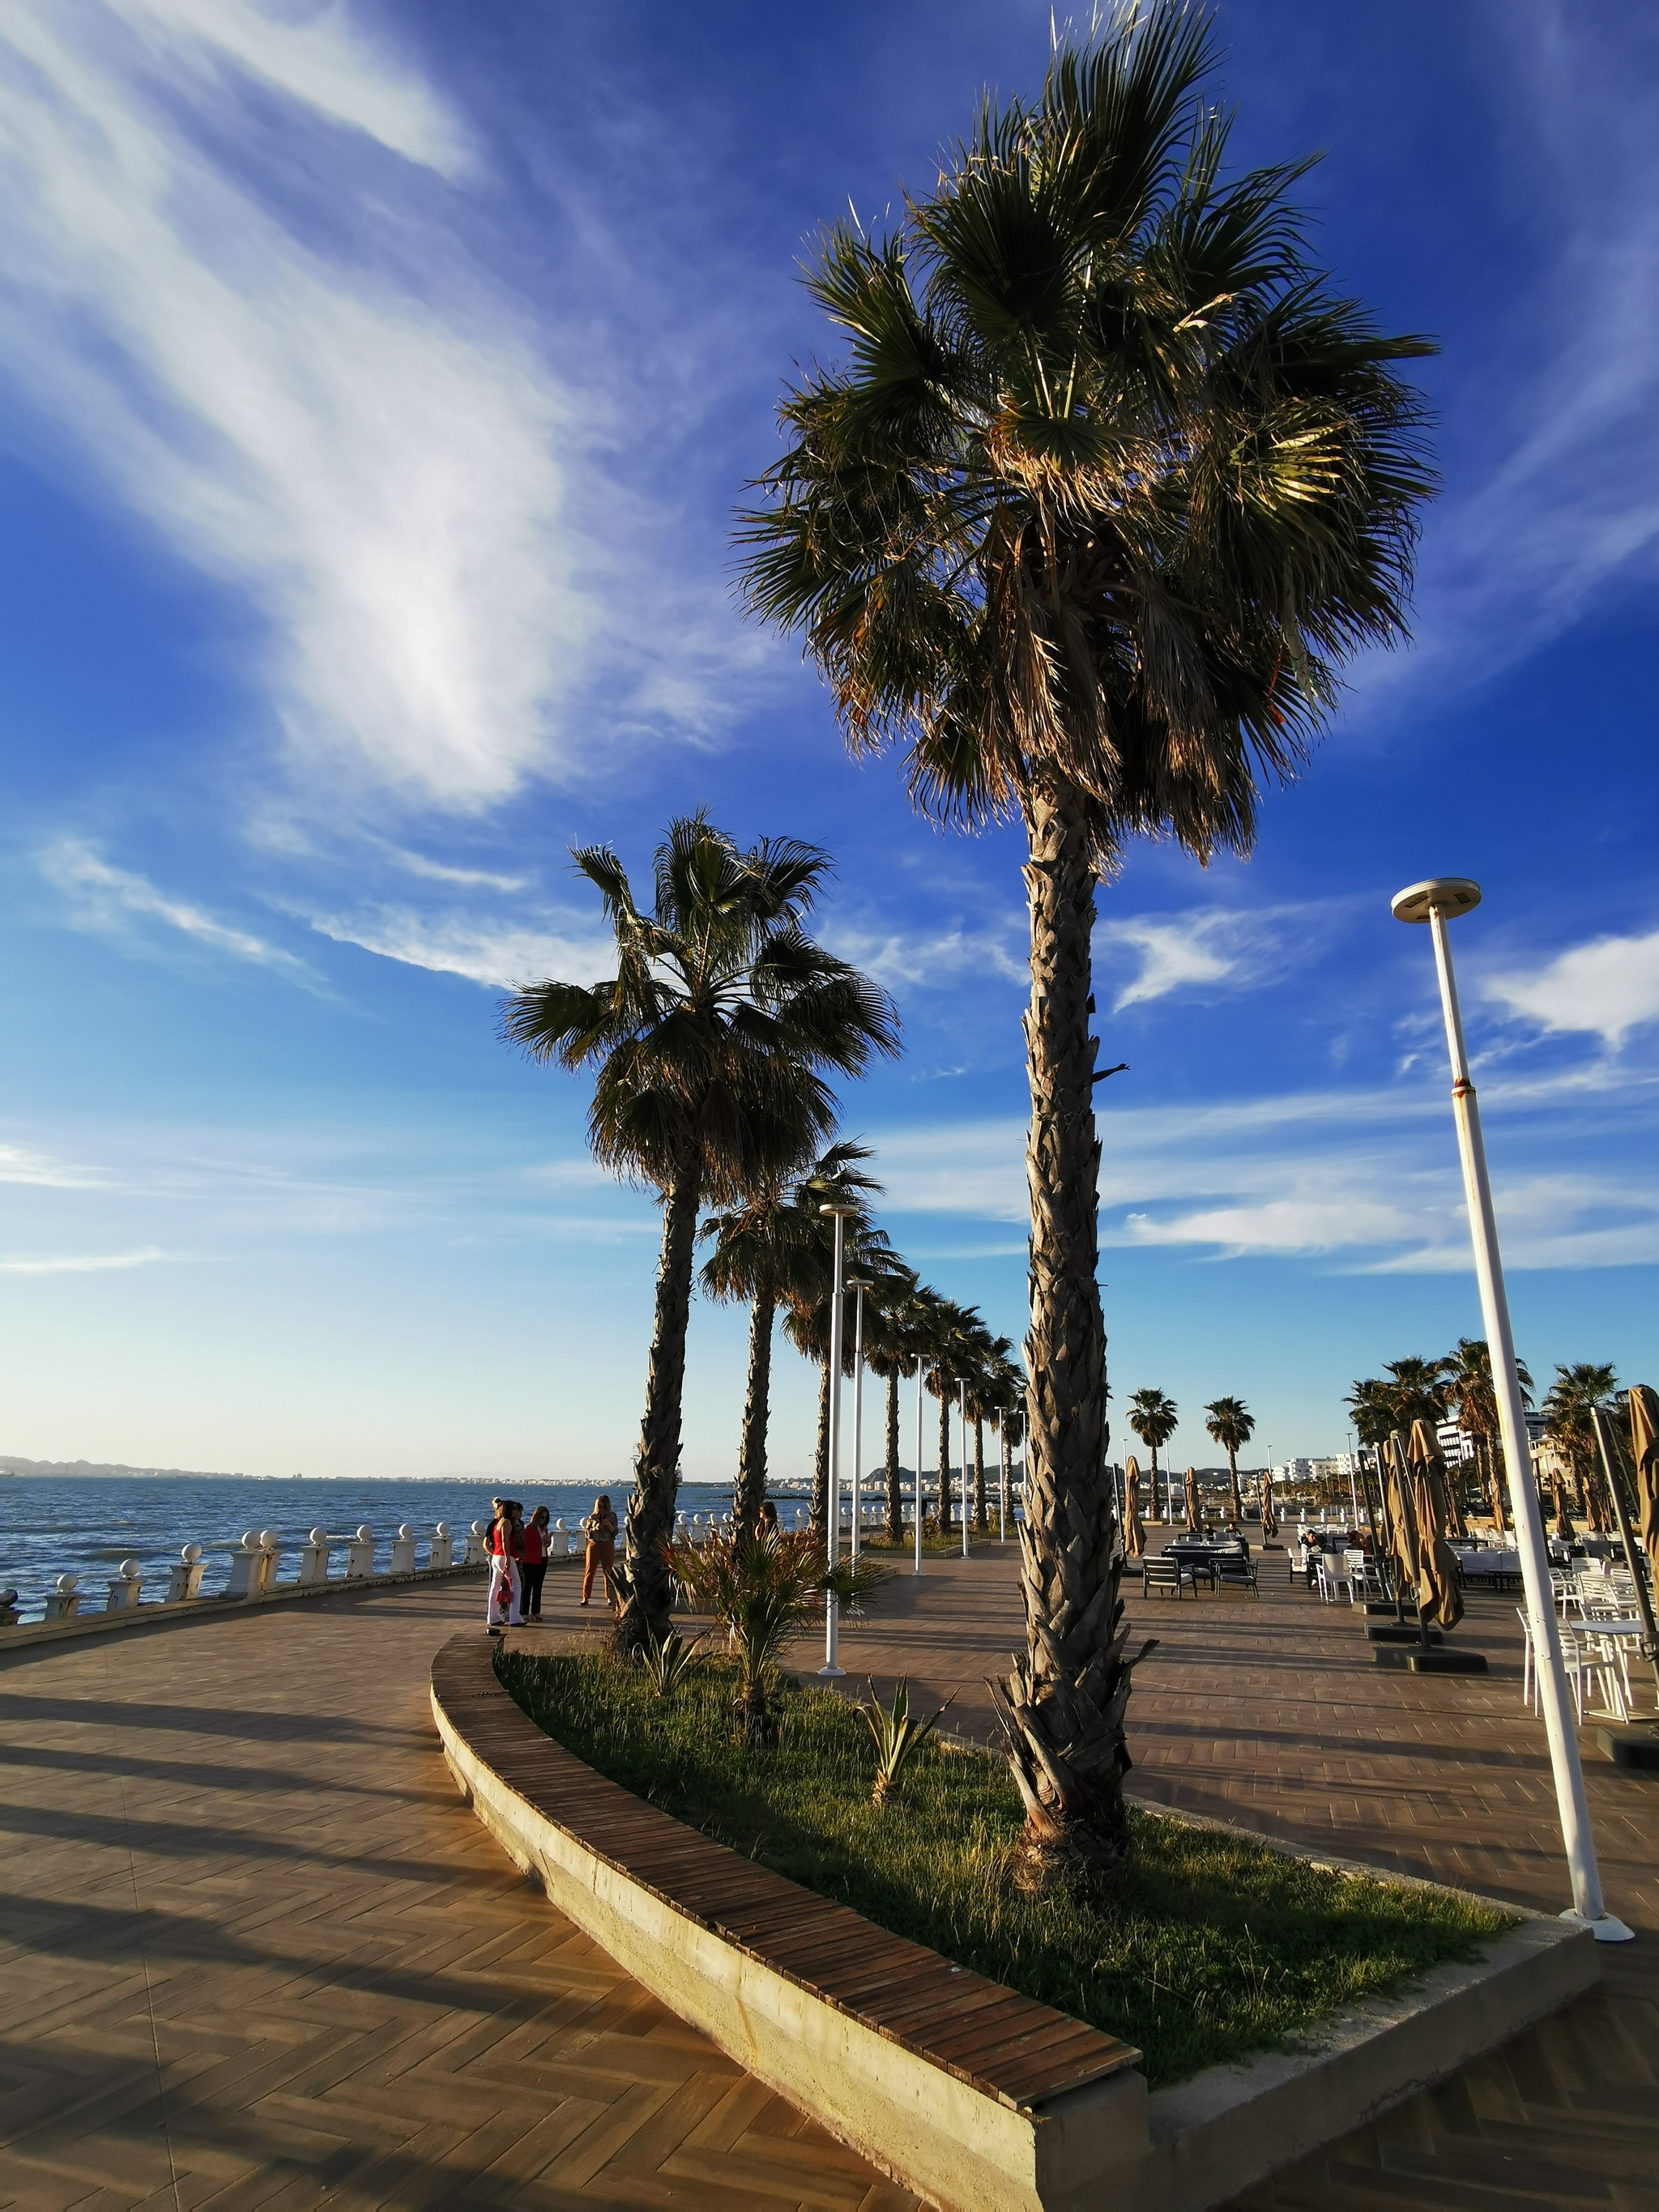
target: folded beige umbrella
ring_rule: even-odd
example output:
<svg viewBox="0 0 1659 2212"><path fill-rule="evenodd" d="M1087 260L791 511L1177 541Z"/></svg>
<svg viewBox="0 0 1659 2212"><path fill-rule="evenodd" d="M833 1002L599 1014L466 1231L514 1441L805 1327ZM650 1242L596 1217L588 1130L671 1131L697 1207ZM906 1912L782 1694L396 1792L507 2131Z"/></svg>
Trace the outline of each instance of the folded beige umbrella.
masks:
<svg viewBox="0 0 1659 2212"><path fill-rule="evenodd" d="M1141 1516L1139 1492L1140 1474L1137 1460L1131 1455L1125 1462L1125 1486L1126 1505L1124 1532L1124 1550L1128 1558L1139 1558L1144 1553L1146 1539Z"/></svg>
<svg viewBox="0 0 1659 2212"><path fill-rule="evenodd" d="M1188 1467L1185 1475L1186 1510L1186 1527L1189 1532L1196 1534L1200 1530L1200 1516L1198 1481L1194 1468Z"/></svg>
<svg viewBox="0 0 1659 2212"><path fill-rule="evenodd" d="M1264 1469L1261 1477L1261 1525L1264 1540L1276 1537L1278 1531L1278 1519L1274 1510L1272 1479L1270 1471Z"/></svg>
<svg viewBox="0 0 1659 2212"><path fill-rule="evenodd" d="M1383 1492L1389 1547L1395 1565L1396 1588L1402 1600L1411 1595L1414 1604L1419 1583L1418 1544L1410 1494L1411 1488L1404 1440L1397 1430L1391 1434L1385 1449L1386 1469Z"/></svg>
<svg viewBox="0 0 1659 2212"><path fill-rule="evenodd" d="M1659 1395L1651 1386L1638 1383L1629 1391L1632 1457L1635 1468L1640 1540L1646 1553L1656 1584L1659 1588Z"/></svg>
<svg viewBox="0 0 1659 2212"><path fill-rule="evenodd" d="M1569 1545L1576 1541L1576 1533L1569 1510L1565 1478L1558 1473L1553 1482L1556 1516L1555 1534L1559 1540Z"/></svg>
<svg viewBox="0 0 1659 2212"><path fill-rule="evenodd" d="M1413 1422L1408 1451L1412 1476L1412 1501L1418 1522L1419 1606L1420 1613L1449 1632L1463 1618L1464 1608L1456 1558L1450 1549L1445 1508L1448 1487L1435 1442L1421 1419Z"/></svg>

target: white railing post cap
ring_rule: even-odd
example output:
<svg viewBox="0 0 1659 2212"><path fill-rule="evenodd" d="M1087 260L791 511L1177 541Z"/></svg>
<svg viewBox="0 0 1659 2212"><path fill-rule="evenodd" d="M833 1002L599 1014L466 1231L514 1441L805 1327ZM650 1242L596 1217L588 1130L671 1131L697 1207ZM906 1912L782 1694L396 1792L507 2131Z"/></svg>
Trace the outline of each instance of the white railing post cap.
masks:
<svg viewBox="0 0 1659 2212"><path fill-rule="evenodd" d="M195 1565L202 1558L202 1547L198 1545L191 1543L181 1547L180 1556L182 1563L187 1566Z"/></svg>

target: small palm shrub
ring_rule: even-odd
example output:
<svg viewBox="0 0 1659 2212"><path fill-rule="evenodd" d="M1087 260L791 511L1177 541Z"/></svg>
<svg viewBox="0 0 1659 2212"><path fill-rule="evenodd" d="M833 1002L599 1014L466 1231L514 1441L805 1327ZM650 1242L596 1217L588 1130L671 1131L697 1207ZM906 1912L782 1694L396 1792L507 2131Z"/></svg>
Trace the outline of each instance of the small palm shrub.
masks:
<svg viewBox="0 0 1659 2212"><path fill-rule="evenodd" d="M744 1530L716 1533L699 1548L687 1544L667 1547L670 1568L694 1607L713 1615L726 1630L728 1646L738 1661L740 1684L734 1710L746 1743L757 1748L770 1747L777 1742L777 1720L774 1693L783 1645L812 1621L829 1581L817 1537L811 1530L773 1531L762 1537Z"/></svg>
<svg viewBox="0 0 1659 2212"><path fill-rule="evenodd" d="M864 1600L895 1576L896 1570L890 1565L871 1559L861 1553L855 1560L849 1555L842 1557L823 1577L823 1588L834 1590L842 1613L861 1613Z"/></svg>
<svg viewBox="0 0 1659 2212"><path fill-rule="evenodd" d="M878 1764L871 1801L879 1807L898 1793L907 1767L954 1700L949 1698L927 1721L918 1723L910 1713L907 1678L898 1679L890 1709L882 1706L872 1680L867 1678L872 1704L859 1707L875 1741Z"/></svg>
<svg viewBox="0 0 1659 2212"><path fill-rule="evenodd" d="M670 1698L680 1688L701 1656L701 1634L686 1639L672 1629L660 1638L648 1638L639 1651L639 1661L647 1670L659 1697Z"/></svg>

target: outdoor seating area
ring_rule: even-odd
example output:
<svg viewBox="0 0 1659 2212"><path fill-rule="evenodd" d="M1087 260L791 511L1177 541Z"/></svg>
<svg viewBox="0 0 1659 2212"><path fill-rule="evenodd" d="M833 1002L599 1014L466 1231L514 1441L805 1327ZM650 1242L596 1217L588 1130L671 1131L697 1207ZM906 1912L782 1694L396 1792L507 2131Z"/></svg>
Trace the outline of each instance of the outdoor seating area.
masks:
<svg viewBox="0 0 1659 2212"><path fill-rule="evenodd" d="M1230 1589L1244 1590L1259 1596L1256 1566L1250 1555L1248 1542L1243 1537L1212 1539L1175 1538L1162 1554L1145 1556L1140 1561L1143 1594L1173 1591L1179 1597L1189 1588L1196 1595L1201 1584L1215 1593Z"/></svg>

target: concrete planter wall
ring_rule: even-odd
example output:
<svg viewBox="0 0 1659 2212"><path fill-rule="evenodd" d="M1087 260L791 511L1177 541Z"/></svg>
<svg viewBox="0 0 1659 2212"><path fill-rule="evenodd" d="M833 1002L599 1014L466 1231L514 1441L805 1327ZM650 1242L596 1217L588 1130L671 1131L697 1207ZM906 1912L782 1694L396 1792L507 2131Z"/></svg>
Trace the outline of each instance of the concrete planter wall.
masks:
<svg viewBox="0 0 1659 2212"><path fill-rule="evenodd" d="M1589 1986L1599 1974L1594 1940L1557 1922L1529 1915L1474 1965L1440 1967L1413 1989L1334 2014L1302 2048L1208 2070L1193 2081L1152 2096L1128 2051L1099 2079L1022 2099L917 2048L904 2030L902 2008L884 2020L879 2003L849 2006L773 1959L753 1933L743 1939L675 1898L659 1828L679 1829L682 1862L702 1867L724 1850L604 1782L532 1725L495 1681L482 1638L456 1638L434 1662L431 1706L446 1758L465 1797L512 1859L642 1984L755 2075L907 2187L956 2212L1203 2212L1496 2046ZM830 1947L843 1959L896 1941L854 1913L799 1891L802 1912L841 1916ZM649 1879L630 1869L616 1808L596 1790L635 1807L649 1821ZM606 1808L603 1842L583 1833L596 1801ZM976 2004L993 1986L965 1975Z"/></svg>

